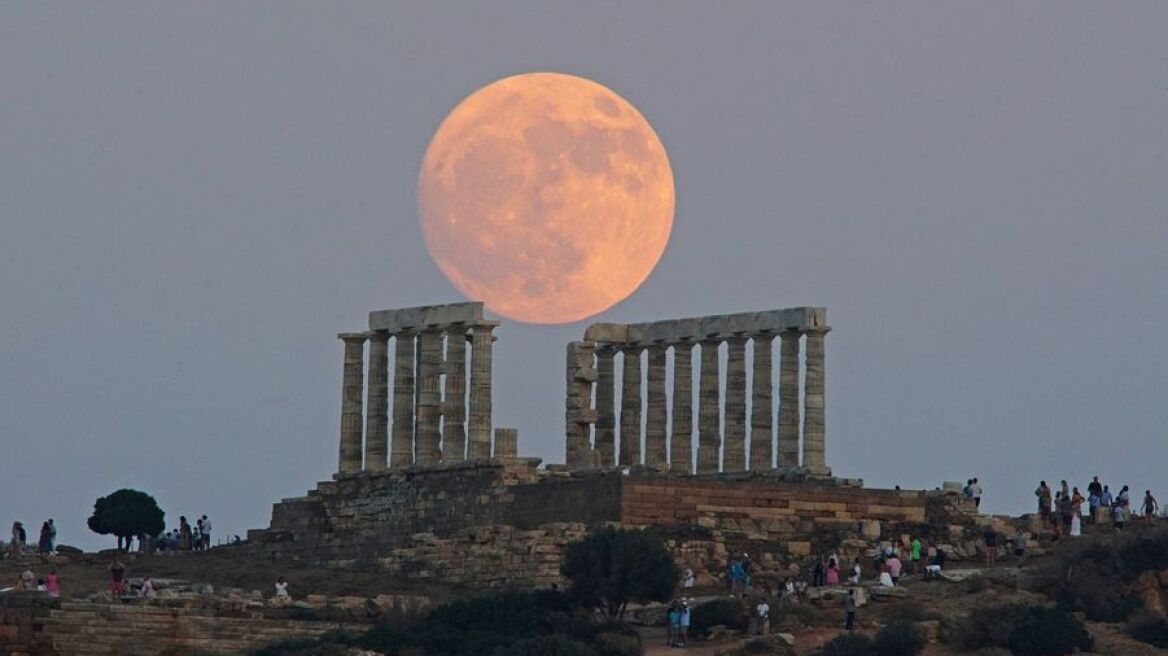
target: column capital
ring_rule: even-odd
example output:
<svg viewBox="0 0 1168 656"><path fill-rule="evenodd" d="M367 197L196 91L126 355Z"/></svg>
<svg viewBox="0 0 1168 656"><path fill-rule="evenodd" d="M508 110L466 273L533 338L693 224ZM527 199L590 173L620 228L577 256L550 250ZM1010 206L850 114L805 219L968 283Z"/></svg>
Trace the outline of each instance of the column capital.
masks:
<svg viewBox="0 0 1168 656"><path fill-rule="evenodd" d="M347 342L364 343L368 337L367 333L361 332L337 333L337 338Z"/></svg>
<svg viewBox="0 0 1168 656"><path fill-rule="evenodd" d="M383 331L369 331L365 334L370 341L378 341L387 342L391 336L389 332Z"/></svg>
<svg viewBox="0 0 1168 656"><path fill-rule="evenodd" d="M824 335L833 329L829 326L816 326L804 328L801 332L808 334Z"/></svg>

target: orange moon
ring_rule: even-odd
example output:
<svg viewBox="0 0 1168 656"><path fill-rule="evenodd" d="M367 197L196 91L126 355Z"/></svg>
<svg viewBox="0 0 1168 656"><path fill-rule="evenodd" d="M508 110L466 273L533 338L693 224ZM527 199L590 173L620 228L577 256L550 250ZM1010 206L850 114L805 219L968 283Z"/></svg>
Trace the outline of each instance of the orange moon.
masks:
<svg viewBox="0 0 1168 656"><path fill-rule="evenodd" d="M474 92L453 109L432 138L421 165L418 184L419 217L428 250L440 269L461 293L505 317L529 323L566 323L590 317L627 298L645 281L664 252L672 228L675 200L673 176L665 149L653 129L633 105L604 86L579 77L553 73L532 73L501 79Z"/></svg>

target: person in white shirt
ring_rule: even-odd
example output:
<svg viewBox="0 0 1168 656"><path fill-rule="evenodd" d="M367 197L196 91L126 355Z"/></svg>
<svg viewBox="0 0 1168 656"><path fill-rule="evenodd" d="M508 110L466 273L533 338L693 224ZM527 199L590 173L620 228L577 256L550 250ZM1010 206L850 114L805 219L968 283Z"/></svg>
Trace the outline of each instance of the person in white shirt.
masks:
<svg viewBox="0 0 1168 656"><path fill-rule="evenodd" d="M683 580L683 588L693 588L695 583L695 576L694 572L691 568L687 568L684 575Z"/></svg>
<svg viewBox="0 0 1168 656"><path fill-rule="evenodd" d="M202 527L201 532L203 543L203 549L210 549L211 545L211 534L212 528L211 523L207 516L203 514L202 519Z"/></svg>
<svg viewBox="0 0 1168 656"><path fill-rule="evenodd" d="M762 598L756 607L758 619L758 634L764 636L769 635L770 625L769 614L770 608L765 598Z"/></svg>
<svg viewBox="0 0 1168 656"><path fill-rule="evenodd" d="M891 575L888 570L887 566L882 568L878 581L879 586L884 587L894 587L894 583Z"/></svg>
<svg viewBox="0 0 1168 656"><path fill-rule="evenodd" d="M277 598L286 599L290 598L288 590L288 584L284 577L280 576L275 585L275 595Z"/></svg>

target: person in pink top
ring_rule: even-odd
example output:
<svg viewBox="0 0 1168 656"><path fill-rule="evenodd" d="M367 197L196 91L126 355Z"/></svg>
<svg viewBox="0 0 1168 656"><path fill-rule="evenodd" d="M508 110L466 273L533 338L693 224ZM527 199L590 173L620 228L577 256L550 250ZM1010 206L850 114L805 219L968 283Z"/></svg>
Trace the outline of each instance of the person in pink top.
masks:
<svg viewBox="0 0 1168 656"><path fill-rule="evenodd" d="M899 558L895 553L893 556L887 560L887 564L889 572L894 584L898 584L902 569L902 564Z"/></svg>
<svg viewBox="0 0 1168 656"><path fill-rule="evenodd" d="M829 565L826 574L826 584L829 586L839 585L840 581L838 564L833 560Z"/></svg>
<svg viewBox="0 0 1168 656"><path fill-rule="evenodd" d="M60 593L58 574L53 569L46 577L46 589L50 597L59 597Z"/></svg>

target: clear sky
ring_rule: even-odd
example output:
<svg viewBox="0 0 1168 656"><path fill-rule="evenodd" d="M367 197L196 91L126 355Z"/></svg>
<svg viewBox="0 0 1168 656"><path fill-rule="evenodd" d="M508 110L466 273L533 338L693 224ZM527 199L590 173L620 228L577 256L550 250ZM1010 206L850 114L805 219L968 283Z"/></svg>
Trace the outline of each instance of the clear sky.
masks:
<svg viewBox="0 0 1168 656"><path fill-rule="evenodd" d="M636 294L594 320L632 321L801 305L826 305L834 330L827 338L827 459L837 473L882 486L926 487L979 475L989 511L1029 511L1038 478L1087 483L1091 474L1168 497L1168 338L1168 2L592 3L460 3L115 3L7 2L0 8L0 523L20 519L33 529L55 516L65 543L100 545L83 525L95 497L127 485L154 493L169 516L210 514L220 535L267 525L272 501L301 494L336 470L342 331L361 330L368 310L461 300L425 252L416 212L415 183L423 151L442 118L464 95L498 78L527 71L557 71L593 78L633 102L653 125L670 155L678 195L673 237L656 270ZM563 347L587 325L531 326L508 322L496 332L495 422L519 428L522 452L563 462Z"/></svg>

